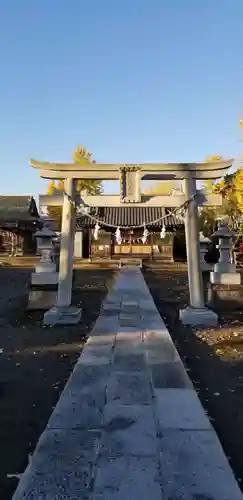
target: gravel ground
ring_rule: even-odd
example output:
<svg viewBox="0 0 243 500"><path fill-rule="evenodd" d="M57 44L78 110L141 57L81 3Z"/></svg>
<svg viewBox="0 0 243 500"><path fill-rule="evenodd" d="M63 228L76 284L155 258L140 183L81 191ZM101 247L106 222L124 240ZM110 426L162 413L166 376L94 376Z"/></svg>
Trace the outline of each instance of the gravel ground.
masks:
<svg viewBox="0 0 243 500"><path fill-rule="evenodd" d="M25 312L29 277L32 269L12 268L0 268L0 496L1 500L10 500L19 480L15 475L23 472L28 462L28 457L33 451L39 437L46 425L50 415L81 351L88 334L98 315L101 304L113 279L114 272L110 270L76 270L76 282L75 300L76 304L81 304L83 311L82 319L78 326L43 328L40 321L44 314Z"/></svg>
<svg viewBox="0 0 243 500"><path fill-rule="evenodd" d="M184 327L178 322L178 310L188 304L188 284L186 271L182 268L181 270L145 271L144 275L157 307L169 330L197 391L203 405L208 414L224 448L240 486L243 492L243 455L242 451L243 439L243 310L220 311L220 323L218 327L205 329Z"/></svg>

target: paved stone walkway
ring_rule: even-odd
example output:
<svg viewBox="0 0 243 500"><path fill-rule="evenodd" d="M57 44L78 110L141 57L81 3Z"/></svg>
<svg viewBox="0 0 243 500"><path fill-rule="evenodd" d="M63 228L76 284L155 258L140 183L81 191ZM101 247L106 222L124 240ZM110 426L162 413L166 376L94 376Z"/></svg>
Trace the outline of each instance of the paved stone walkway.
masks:
<svg viewBox="0 0 243 500"><path fill-rule="evenodd" d="M242 500L243 498L217 437L200 403L163 321L157 311L140 269L121 269L113 288L108 295L96 324L75 368L39 442L31 463L22 478L13 500L137 500Z"/></svg>

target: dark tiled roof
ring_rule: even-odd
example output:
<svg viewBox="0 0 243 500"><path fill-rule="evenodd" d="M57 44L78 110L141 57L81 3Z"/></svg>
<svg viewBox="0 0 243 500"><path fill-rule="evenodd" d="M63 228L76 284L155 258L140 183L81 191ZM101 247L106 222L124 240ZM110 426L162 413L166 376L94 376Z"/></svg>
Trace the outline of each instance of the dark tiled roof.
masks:
<svg viewBox="0 0 243 500"><path fill-rule="evenodd" d="M29 221L39 219L39 216L36 204L34 198L30 196L0 196L0 221L6 221L4 222L13 221Z"/></svg>
<svg viewBox="0 0 243 500"><path fill-rule="evenodd" d="M145 223L146 226L161 227L162 224L161 220L152 225L151 222L162 217L167 213L173 211L173 209L166 209L162 207L132 207L98 207L93 209L90 214L97 218L100 222L104 222L109 225L128 227L143 225ZM184 225L183 219L177 215L170 215L166 218L165 223L166 227L176 227ZM79 227L93 227L95 223L88 215L81 215L76 217Z"/></svg>

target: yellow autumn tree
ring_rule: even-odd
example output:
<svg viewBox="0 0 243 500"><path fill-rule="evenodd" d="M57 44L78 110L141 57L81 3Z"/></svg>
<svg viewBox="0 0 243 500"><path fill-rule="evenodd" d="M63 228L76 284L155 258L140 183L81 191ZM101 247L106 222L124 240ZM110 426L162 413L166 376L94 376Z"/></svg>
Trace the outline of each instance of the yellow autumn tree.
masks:
<svg viewBox="0 0 243 500"><path fill-rule="evenodd" d="M215 208L206 207L201 210L201 220L208 220L214 218L216 224L217 217L226 217L230 226L235 229L238 225L240 217L243 212L243 171L239 169L234 173L227 174L222 178L214 182L210 180L204 182L203 189L207 192L211 192L221 194L223 199L222 207L213 207ZM220 161L223 157L219 155L207 156L205 162ZM212 219L211 221L211 227L212 225Z"/></svg>
<svg viewBox="0 0 243 500"><path fill-rule="evenodd" d="M51 218L55 220L57 224L57 228L60 229L61 223L61 207L55 206L47 206L48 214ZM58 181L57 185L54 180L51 180L48 186L47 193L48 195L52 195L56 193L61 190L60 184L64 182L60 181Z"/></svg>
<svg viewBox="0 0 243 500"><path fill-rule="evenodd" d="M220 155L210 155L206 157L205 162L206 163L210 163L216 161L220 161L224 158Z"/></svg>
<svg viewBox="0 0 243 500"><path fill-rule="evenodd" d="M240 212L243 213L243 171L242 169L238 169L235 173L234 176L235 194L235 195L238 205Z"/></svg>
<svg viewBox="0 0 243 500"><path fill-rule="evenodd" d="M204 234L208 236L212 234L216 227L218 218L226 216L233 219L237 211L232 186L232 180L230 175L226 176L222 179L216 181L208 179L203 182L202 189L207 193L218 193L222 194L223 198L223 207L202 207L200 210L200 229L203 230ZM206 157L205 162L206 163L221 161L224 158L220 155L211 155Z"/></svg>
<svg viewBox="0 0 243 500"><path fill-rule="evenodd" d="M144 190L144 194L150 196L148 195L155 196L161 196L170 195L173 191L174 190L179 190L181 189L181 185L180 181L166 181L155 184L152 188L148 188Z"/></svg>
<svg viewBox="0 0 243 500"><path fill-rule="evenodd" d="M81 190L86 190L88 194L96 195L102 193L102 182L99 180L81 180L76 181L76 189L78 194ZM95 164L95 160L91 160L91 153L81 146L77 146L77 147L73 153L72 156L74 163L83 165L88 164L92 169L92 164ZM53 181L52 179L48 185L47 194L52 195L58 193L63 192L64 188L64 184L63 180ZM48 215L54 219L57 223L58 229L61 227L62 207L58 207L48 206Z"/></svg>

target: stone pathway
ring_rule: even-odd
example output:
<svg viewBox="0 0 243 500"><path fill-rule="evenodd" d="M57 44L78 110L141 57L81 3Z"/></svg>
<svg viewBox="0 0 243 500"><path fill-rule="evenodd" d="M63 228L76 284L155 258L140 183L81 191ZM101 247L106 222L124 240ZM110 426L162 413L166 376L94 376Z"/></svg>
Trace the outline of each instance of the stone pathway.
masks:
<svg viewBox="0 0 243 500"><path fill-rule="evenodd" d="M12 500L149 500L242 500L243 498L218 439L204 411L167 330L157 310L140 270L134 268L121 270L113 288L108 294L100 315L86 345L39 442L31 462L21 480Z"/></svg>

